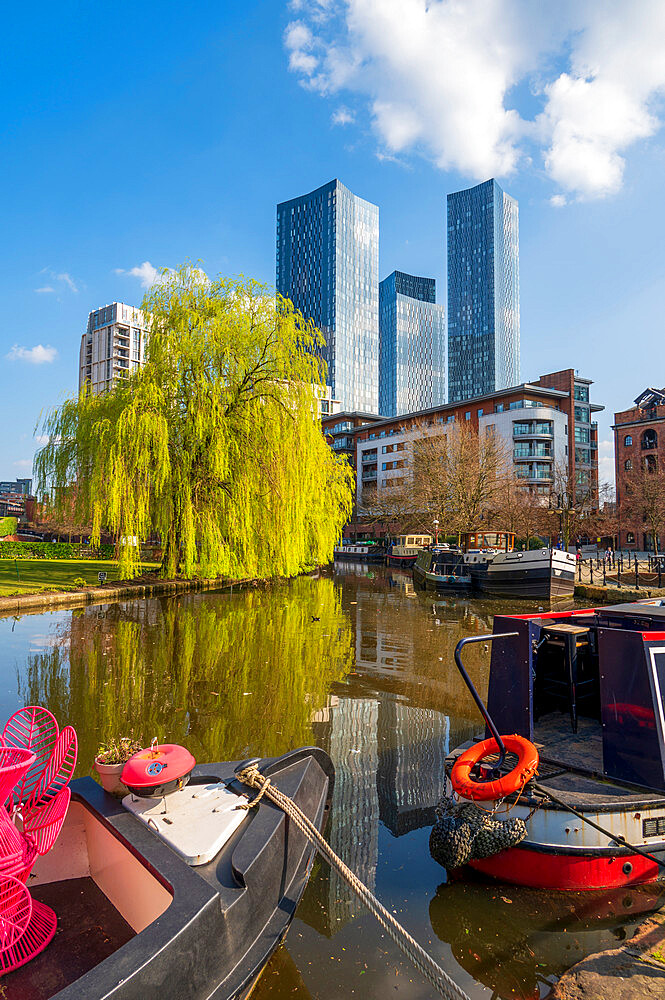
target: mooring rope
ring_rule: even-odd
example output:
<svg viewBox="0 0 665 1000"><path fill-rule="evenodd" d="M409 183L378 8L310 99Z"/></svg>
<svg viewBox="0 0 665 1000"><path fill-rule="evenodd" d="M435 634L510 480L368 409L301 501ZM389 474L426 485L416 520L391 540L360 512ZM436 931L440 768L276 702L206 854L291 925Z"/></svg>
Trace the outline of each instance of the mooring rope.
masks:
<svg viewBox="0 0 665 1000"><path fill-rule="evenodd" d="M249 803L239 805L235 808L249 809L258 804L264 795L282 810L319 852L339 873L406 956L436 990L440 995L450 1000L471 1000L468 996L434 960L422 946L412 937L354 873L335 853L316 827L294 802L271 783L270 779L262 774L255 765L250 765L236 774L239 781L259 790L259 794Z"/></svg>

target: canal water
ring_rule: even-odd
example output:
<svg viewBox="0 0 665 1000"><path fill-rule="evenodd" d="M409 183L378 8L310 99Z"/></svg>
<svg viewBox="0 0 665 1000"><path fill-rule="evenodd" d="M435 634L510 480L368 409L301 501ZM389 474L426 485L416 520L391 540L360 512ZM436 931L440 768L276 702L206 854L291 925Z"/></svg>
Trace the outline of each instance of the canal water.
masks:
<svg viewBox="0 0 665 1000"><path fill-rule="evenodd" d="M447 879L446 872L429 856L428 841L448 750L482 730L475 707L454 666L453 651L459 638L491 631L493 613L510 610L500 603L416 591L409 572L341 563L318 576L242 592L155 598L0 620L0 720L23 704L42 704L79 732L79 774L89 774L99 741L110 735L130 735L146 745L153 739L186 744L200 762L279 754L299 745L317 743L331 753L337 773L328 837L332 846L473 999L532 1000L546 996L560 975L583 956L617 946L660 901L656 889L640 888L613 893L557 894ZM433 993L336 875L318 860L286 942L271 961L253 994L253 1000L330 1000L355 995L367 998L426 998ZM480 643L465 652L470 674L482 693L486 690L490 654Z"/></svg>

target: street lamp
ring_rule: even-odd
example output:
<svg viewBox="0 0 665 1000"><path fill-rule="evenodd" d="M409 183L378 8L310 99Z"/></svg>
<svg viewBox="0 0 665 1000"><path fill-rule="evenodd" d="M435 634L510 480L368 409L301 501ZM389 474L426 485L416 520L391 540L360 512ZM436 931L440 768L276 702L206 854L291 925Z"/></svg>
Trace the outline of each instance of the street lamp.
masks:
<svg viewBox="0 0 665 1000"><path fill-rule="evenodd" d="M438 536L439 520L434 518L433 522L435 530L435 545L438 545Z"/></svg>

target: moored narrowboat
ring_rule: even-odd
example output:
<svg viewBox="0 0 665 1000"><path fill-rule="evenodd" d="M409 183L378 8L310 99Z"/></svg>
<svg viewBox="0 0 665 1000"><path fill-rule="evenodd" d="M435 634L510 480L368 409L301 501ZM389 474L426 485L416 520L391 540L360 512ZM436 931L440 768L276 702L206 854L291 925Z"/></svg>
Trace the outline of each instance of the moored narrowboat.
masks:
<svg viewBox="0 0 665 1000"><path fill-rule="evenodd" d="M29 890L35 899L56 909L59 933L40 955L1 979L6 1000L30 998L66 1000L133 1000L157 996L164 1000L236 1000L247 997L264 966L285 935L306 884L314 850L277 807L264 798L253 810L237 809L256 795L236 779L237 762L185 766L191 773L178 775L174 757L165 763L158 754L148 765L147 778L133 777L133 792L121 801L104 792L90 777L71 782L72 798L63 829L53 848L36 864ZM318 748L305 748L277 758L255 761L260 771L294 800L320 831L327 817L335 774L328 755ZM172 793L166 776L176 781Z"/></svg>
<svg viewBox="0 0 665 1000"><path fill-rule="evenodd" d="M334 561L341 561L374 563L384 563L386 554L385 546L369 541L356 543L352 543L345 540L342 544L334 547Z"/></svg>
<svg viewBox="0 0 665 1000"><path fill-rule="evenodd" d="M452 549L445 545L432 547L419 553L413 567L413 581L426 589L441 591L467 591L471 589L471 575L464 561L462 553L457 549Z"/></svg>
<svg viewBox="0 0 665 1000"><path fill-rule="evenodd" d="M486 721L486 738L458 746L447 759L446 789L431 840L432 854L450 869L467 865L491 878L532 887L571 890L612 888L657 880L665 868L665 601L658 600L559 613L495 616L493 633L460 642L455 659ZM461 663L462 647L471 640L492 645L487 708L480 700ZM476 842L459 850L461 830L471 831Z"/></svg>
<svg viewBox="0 0 665 1000"><path fill-rule="evenodd" d="M432 541L431 535L413 533L398 536L396 542L388 548L386 559L388 565L395 566L412 567L420 553L431 545Z"/></svg>
<svg viewBox="0 0 665 1000"><path fill-rule="evenodd" d="M576 557L571 553L547 547L539 549L520 551L514 549L514 532L468 532L461 537L465 560L471 573L473 589L487 596L550 600L573 597L575 582Z"/></svg>

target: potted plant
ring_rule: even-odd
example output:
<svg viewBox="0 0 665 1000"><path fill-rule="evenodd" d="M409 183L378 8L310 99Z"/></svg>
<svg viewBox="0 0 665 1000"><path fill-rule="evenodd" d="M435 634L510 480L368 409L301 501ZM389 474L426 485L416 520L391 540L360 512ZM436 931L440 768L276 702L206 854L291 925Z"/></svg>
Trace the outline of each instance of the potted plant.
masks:
<svg viewBox="0 0 665 1000"><path fill-rule="evenodd" d="M96 770L99 775L102 786L109 793L119 795L125 795L127 790L120 779L125 764L132 755L142 749L142 744L128 737L118 738L112 738L101 744L95 757L94 764Z"/></svg>

